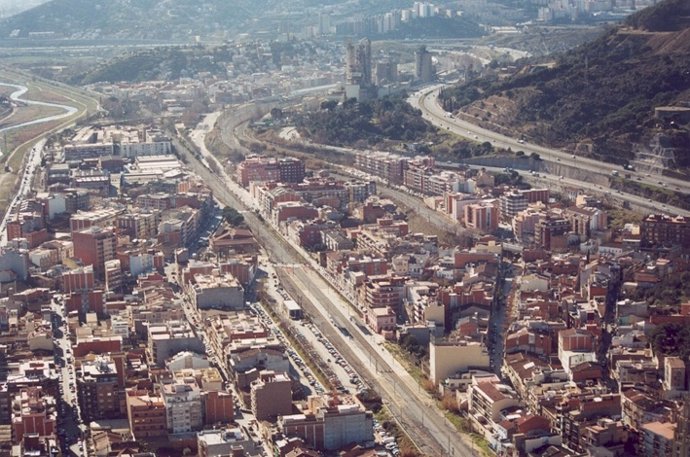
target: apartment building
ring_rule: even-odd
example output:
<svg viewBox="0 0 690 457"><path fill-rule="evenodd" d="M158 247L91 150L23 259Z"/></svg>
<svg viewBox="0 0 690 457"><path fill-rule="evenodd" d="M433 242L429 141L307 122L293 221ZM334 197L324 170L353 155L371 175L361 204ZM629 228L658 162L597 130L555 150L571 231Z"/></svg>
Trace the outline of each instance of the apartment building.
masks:
<svg viewBox="0 0 690 457"><path fill-rule="evenodd" d="M55 397L46 393L43 388L38 387L29 387L21 389L12 399L12 413L11 422L13 439L20 443L25 435L35 435L39 437L46 437L53 436L57 431L57 409Z"/></svg>
<svg viewBox="0 0 690 457"><path fill-rule="evenodd" d="M360 297L361 302L368 308L390 308L393 310L399 310L403 301L405 278L397 276L383 275L378 276L372 276L368 277L363 287L361 288Z"/></svg>
<svg viewBox="0 0 690 457"><path fill-rule="evenodd" d="M126 390L126 402L129 426L133 436L137 440L143 440L167 437L167 420L166 407L162 398L158 395L154 395L146 390L139 390L135 388L131 388Z"/></svg>
<svg viewBox="0 0 690 457"><path fill-rule="evenodd" d="M405 169L407 161L404 157L393 154L382 152L374 152L368 151L355 154L355 161L354 166L368 173L382 178L392 183L398 183L402 182L403 176L403 170Z"/></svg>
<svg viewBox="0 0 690 457"><path fill-rule="evenodd" d="M237 178L241 185L246 188L252 182L263 182L272 181L288 183L298 183L303 181L305 174L305 169L304 162L295 158L281 158L279 159L253 156L246 159L237 166Z"/></svg>
<svg viewBox="0 0 690 457"><path fill-rule="evenodd" d="M203 426L203 414L201 392L196 380L192 377L187 377L182 379L178 378L171 383L162 385L160 389L162 399L166 412L166 422L168 433L173 435L200 430Z"/></svg>
<svg viewBox="0 0 690 457"><path fill-rule="evenodd" d="M247 436L240 427L229 427L227 428L212 430L204 430L197 433L197 437L198 457L222 457L238 455L247 455L251 456L255 455L256 449L256 443Z"/></svg>
<svg viewBox="0 0 690 457"><path fill-rule="evenodd" d="M122 416L120 387L115 363L108 358L101 356L90 362L86 361L82 363L81 372L77 379L77 389L81 413L85 421L116 418Z"/></svg>
<svg viewBox="0 0 690 457"><path fill-rule="evenodd" d="M448 340L432 339L429 346L430 360L430 379L437 385L459 372L466 371L471 368L488 368L490 364L489 356L485 346L478 342L459 340Z"/></svg>
<svg viewBox="0 0 690 457"><path fill-rule="evenodd" d="M163 367L167 359L179 352L184 351L191 351L199 353L205 353L204 344L198 339L192 331L190 325L185 321L169 321L160 324L149 326L148 331L148 340L147 355L150 361L158 366Z"/></svg>
<svg viewBox="0 0 690 457"><path fill-rule="evenodd" d="M244 290L237 279L231 273L223 273L217 272L217 274L203 275L194 275L194 283L190 287L189 291L192 298L197 309L242 309L245 305L244 294Z"/></svg>
<svg viewBox="0 0 690 457"><path fill-rule="evenodd" d="M119 215L116 220L115 224L119 233L130 236L133 239L147 240L156 237L158 233L158 225L160 222L160 213L157 211L137 211Z"/></svg>
<svg viewBox="0 0 690 457"><path fill-rule="evenodd" d="M535 223L535 235L534 240L536 245L547 250L553 250L564 249L566 246L566 241L563 235L570 231L571 225L569 221L563 217L547 214L546 217L541 219Z"/></svg>
<svg viewBox="0 0 690 457"><path fill-rule="evenodd" d="M251 409L257 420L267 420L274 419L279 416L292 414L292 381L287 373L278 373L266 370L260 372L258 378L251 383L250 393L251 397Z"/></svg>
<svg viewBox="0 0 690 457"><path fill-rule="evenodd" d="M467 228L473 229L489 233L494 232L498 227L498 210L493 202L494 201L484 201L480 203L471 204L464 207L464 221Z"/></svg>
<svg viewBox="0 0 690 457"><path fill-rule="evenodd" d="M70 230L73 232L79 231L87 228L96 226L97 227L106 228L117 225L117 219L126 213L126 208L122 207L109 207L91 211L79 211L70 217Z"/></svg>
<svg viewBox="0 0 690 457"><path fill-rule="evenodd" d="M105 267L105 262L115 258L115 252L117 241L114 231L110 228L102 228L98 226L93 226L79 231L73 232L72 237L74 244L74 256L78 259L85 265L92 265L95 277L100 279L104 279Z"/></svg>
<svg viewBox="0 0 690 457"><path fill-rule="evenodd" d="M364 443L373 440L373 416L371 412L365 410L363 406L346 397L322 396L310 396L307 402L307 406L300 414L286 415L279 417L279 428L286 436L296 436L302 438L308 446L321 450L335 450L349 444Z"/></svg>
<svg viewBox="0 0 690 457"><path fill-rule="evenodd" d="M671 216L659 214L650 214L642 222L640 226L641 242L644 247L658 247L672 245L678 245L685 248L690 247L690 218L682 216Z"/></svg>
<svg viewBox="0 0 690 457"><path fill-rule="evenodd" d="M92 265L82 267L62 273L61 280L61 291L68 294L92 290L95 286L95 279L93 267Z"/></svg>
<svg viewBox="0 0 690 457"><path fill-rule="evenodd" d="M650 422L642 425L640 443L638 447L640 455L658 457L681 457L680 453L679 444L676 440L676 424L669 422Z"/></svg>
<svg viewBox="0 0 690 457"><path fill-rule="evenodd" d="M499 423L506 418L502 417L502 411L511 408L518 407L520 403L515 393L508 386L501 384L498 378L495 376L489 376L473 377L472 382L468 388L468 411L473 422L477 424L480 428L493 429L493 424Z"/></svg>

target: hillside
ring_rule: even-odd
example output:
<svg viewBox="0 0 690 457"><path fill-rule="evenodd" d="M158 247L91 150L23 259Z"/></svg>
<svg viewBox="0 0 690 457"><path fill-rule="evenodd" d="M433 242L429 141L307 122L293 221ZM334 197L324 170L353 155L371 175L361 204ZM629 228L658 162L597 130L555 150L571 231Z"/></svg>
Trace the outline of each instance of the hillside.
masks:
<svg viewBox="0 0 690 457"><path fill-rule="evenodd" d="M620 163L632 162L636 159L633 144L646 151L652 138L674 151L675 159L664 164L668 168L690 169L690 136L688 126L660 122L654 118L654 108L663 105L681 105L690 101L690 3L686 0L668 0L629 17L625 23L607 32L597 39L561 55L554 62L528 63L507 78L499 78L498 73L444 91L440 98L445 108L487 125L549 145L567 148L580 154Z"/></svg>
<svg viewBox="0 0 690 457"><path fill-rule="evenodd" d="M191 35L211 33L224 30L271 8L278 0L78 0L54 0L0 21L0 37L5 38L9 37L24 38L32 34L41 33L56 37L74 38L162 39L187 38Z"/></svg>
<svg viewBox="0 0 690 457"><path fill-rule="evenodd" d="M436 129L422 118L419 111L414 109L405 101L405 97L397 95L371 101L358 103L353 98L340 104L333 102L324 102L320 110L309 112L301 116L297 116L295 122L302 136L309 138L314 142L340 146L358 144L372 146L388 140L399 141L422 141L429 135L435 133Z"/></svg>
<svg viewBox="0 0 690 457"><path fill-rule="evenodd" d="M202 47L167 47L130 53L95 66L86 73L75 75L68 81L72 84L82 85L105 81L114 82L137 82L151 80L173 80L183 77L191 77L201 72L208 72L215 75L226 77L226 72L224 64L230 61L233 54L227 47L208 48Z"/></svg>

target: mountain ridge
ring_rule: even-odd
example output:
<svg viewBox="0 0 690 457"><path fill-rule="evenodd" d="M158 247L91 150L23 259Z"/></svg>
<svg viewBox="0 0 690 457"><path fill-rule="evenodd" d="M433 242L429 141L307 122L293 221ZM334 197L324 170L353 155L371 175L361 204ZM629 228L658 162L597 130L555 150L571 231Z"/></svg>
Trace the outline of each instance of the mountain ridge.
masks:
<svg viewBox="0 0 690 457"><path fill-rule="evenodd" d="M36 7L0 21L0 37L8 37L23 38L36 33L52 34L57 37L69 37L79 33L88 36L106 36L114 38L165 39L182 36L218 32L246 20L280 2L275 0L77 0L52 0Z"/></svg>

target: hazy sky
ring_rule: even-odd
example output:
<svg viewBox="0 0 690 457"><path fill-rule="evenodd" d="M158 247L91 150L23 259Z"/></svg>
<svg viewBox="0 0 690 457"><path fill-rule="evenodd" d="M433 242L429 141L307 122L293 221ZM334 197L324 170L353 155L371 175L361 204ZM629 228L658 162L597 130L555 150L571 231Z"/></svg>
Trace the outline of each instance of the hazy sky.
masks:
<svg viewBox="0 0 690 457"><path fill-rule="evenodd" d="M23 10L28 9L37 5L47 2L49 0L0 0L0 12L3 16L17 13Z"/></svg>

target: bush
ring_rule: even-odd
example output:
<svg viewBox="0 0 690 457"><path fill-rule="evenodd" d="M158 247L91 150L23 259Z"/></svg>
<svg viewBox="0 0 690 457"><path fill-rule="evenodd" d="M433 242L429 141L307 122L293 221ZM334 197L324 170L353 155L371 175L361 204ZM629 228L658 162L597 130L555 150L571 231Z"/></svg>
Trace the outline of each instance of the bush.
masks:
<svg viewBox="0 0 690 457"><path fill-rule="evenodd" d="M690 327L679 324L671 323L659 325L654 331L651 336L652 346L656 352L659 352L667 356L677 356L686 359L690 356Z"/></svg>
<svg viewBox="0 0 690 457"><path fill-rule="evenodd" d="M241 225L244 221L244 216L235 209L231 207L226 207L222 209L222 214L225 220L231 225L235 227Z"/></svg>

